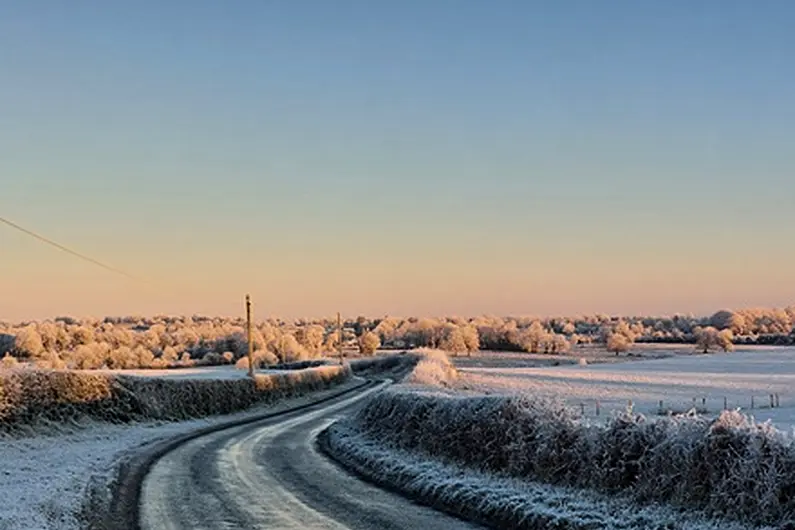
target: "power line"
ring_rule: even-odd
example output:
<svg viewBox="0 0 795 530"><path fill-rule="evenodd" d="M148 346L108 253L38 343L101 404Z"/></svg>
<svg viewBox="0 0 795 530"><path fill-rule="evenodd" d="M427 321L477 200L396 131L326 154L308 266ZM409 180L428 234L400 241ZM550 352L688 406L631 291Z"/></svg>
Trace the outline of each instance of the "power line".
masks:
<svg viewBox="0 0 795 530"><path fill-rule="evenodd" d="M138 279L132 275L124 271L105 264L88 256L73 250L32 231L25 228L7 219L0 217L1 222L21 232L71 255L100 267L104 269L137 281Z"/></svg>

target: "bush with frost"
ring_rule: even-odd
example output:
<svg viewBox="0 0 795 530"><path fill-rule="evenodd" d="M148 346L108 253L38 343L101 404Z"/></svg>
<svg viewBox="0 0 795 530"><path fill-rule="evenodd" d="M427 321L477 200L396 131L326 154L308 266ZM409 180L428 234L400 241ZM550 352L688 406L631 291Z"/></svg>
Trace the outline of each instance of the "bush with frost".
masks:
<svg viewBox="0 0 795 530"><path fill-rule="evenodd" d="M416 350L419 360L416 365L404 381L408 383L421 385L440 386L451 386L458 376L457 371L445 352L431 349Z"/></svg>

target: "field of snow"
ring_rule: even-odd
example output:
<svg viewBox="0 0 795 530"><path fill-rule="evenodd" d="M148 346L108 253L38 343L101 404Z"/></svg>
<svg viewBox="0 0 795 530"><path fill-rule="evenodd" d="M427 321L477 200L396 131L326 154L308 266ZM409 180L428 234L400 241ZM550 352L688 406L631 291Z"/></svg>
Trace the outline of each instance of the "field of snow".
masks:
<svg viewBox="0 0 795 530"><path fill-rule="evenodd" d="M659 413L661 401L665 410L684 412L695 406L707 414L718 414L726 406L730 409L738 408L761 421L771 420L778 429L789 431L795 428L795 348L758 347L731 353L715 353L704 355L680 355L658 359L610 364L569 365L534 367L479 367L458 362L462 388L480 392L521 393L562 399L569 405L585 411L586 416L595 418L598 403L601 418L614 411L625 410L631 400L634 411L652 415ZM777 395L780 407L770 408L770 394Z"/></svg>

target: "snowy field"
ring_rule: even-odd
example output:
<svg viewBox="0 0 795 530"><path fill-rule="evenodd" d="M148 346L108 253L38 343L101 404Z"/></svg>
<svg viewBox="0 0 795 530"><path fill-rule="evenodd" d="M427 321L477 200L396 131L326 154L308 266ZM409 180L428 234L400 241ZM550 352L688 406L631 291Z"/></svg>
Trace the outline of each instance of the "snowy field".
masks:
<svg viewBox="0 0 795 530"><path fill-rule="evenodd" d="M631 400L634 411L651 415L659 413L661 400L664 410L687 411L695 406L709 414L718 414L726 406L730 409L739 408L760 421L771 420L780 430L791 431L795 426L795 348L756 347L732 353L715 353L704 355L677 355L658 359L610 364L568 365L533 367L477 367L465 362L458 363L462 388L482 392L525 392L536 395L563 399L567 404L585 411L586 416L595 418L598 403L601 418L626 408ZM770 394L778 396L779 408L770 408Z"/></svg>

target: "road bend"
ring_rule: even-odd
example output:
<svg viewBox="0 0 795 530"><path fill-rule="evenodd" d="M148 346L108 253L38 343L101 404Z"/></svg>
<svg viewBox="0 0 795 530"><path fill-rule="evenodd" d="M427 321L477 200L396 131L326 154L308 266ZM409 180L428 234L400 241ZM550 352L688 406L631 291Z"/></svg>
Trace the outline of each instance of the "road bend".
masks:
<svg viewBox="0 0 795 530"><path fill-rule="evenodd" d="M368 396L382 389L382 383L297 412L211 433L192 440L167 453L156 462L144 479L141 492L139 522L143 530L224 529L380 529L389 530L474 529L479 527L412 502L396 494L380 489L349 474L316 450L315 437L331 423L350 413Z"/></svg>

